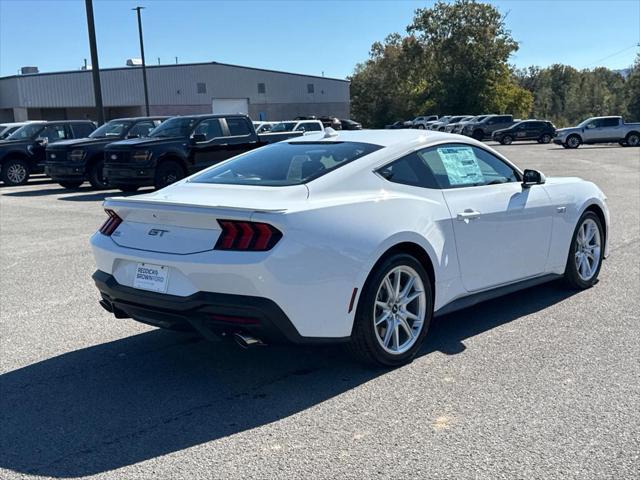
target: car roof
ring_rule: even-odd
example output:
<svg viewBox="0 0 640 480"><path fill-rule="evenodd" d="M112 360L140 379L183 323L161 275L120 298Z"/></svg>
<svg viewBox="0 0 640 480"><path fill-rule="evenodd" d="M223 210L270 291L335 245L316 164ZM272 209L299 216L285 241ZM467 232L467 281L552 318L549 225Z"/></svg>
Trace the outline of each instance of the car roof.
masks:
<svg viewBox="0 0 640 480"><path fill-rule="evenodd" d="M134 122L146 120L162 120L167 119L172 117L164 116L153 116L145 117L147 116L144 116L140 117L131 117L115 118L109 121L132 121Z"/></svg>
<svg viewBox="0 0 640 480"><path fill-rule="evenodd" d="M392 130L388 129L370 130L365 129L363 130L342 130L326 133L308 134L303 137L295 137L285 141L292 143L311 142L309 143L326 142L356 142L367 143L387 147L408 142L415 142L427 144L443 141L461 142L475 144L475 141L468 142L469 138L463 136L433 131L428 131L416 129L406 129Z"/></svg>

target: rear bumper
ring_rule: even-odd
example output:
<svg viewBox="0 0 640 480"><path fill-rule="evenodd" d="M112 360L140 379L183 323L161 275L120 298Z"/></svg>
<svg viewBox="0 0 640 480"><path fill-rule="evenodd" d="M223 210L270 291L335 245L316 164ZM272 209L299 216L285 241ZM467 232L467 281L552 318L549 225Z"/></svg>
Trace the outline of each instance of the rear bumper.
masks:
<svg viewBox="0 0 640 480"><path fill-rule="evenodd" d="M103 172L104 177L110 186L126 185L149 186L154 184L155 171L155 167L139 167L123 165L113 165L105 164Z"/></svg>
<svg viewBox="0 0 640 480"><path fill-rule="evenodd" d="M131 318L140 322L164 328L173 328L178 329L191 326L199 330L203 327L215 335L230 334L239 332L246 333L270 343L284 343L307 344L344 342L349 338L302 337L286 315L276 303L269 299L260 297L206 292L199 292L186 297L150 292L120 285L112 275L99 270L93 274L93 279L102 297L101 305L119 318Z"/></svg>

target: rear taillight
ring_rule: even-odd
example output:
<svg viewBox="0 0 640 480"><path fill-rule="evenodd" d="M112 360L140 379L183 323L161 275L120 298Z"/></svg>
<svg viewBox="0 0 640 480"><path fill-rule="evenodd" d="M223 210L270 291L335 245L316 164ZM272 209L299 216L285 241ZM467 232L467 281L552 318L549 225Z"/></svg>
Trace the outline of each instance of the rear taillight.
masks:
<svg viewBox="0 0 640 480"><path fill-rule="evenodd" d="M121 224L122 220L116 213L116 212L110 209L105 209L105 211L109 217L101 227L99 230L100 233L107 236L111 236L112 234L118 227Z"/></svg>
<svg viewBox="0 0 640 480"><path fill-rule="evenodd" d="M221 250L256 251L266 251L271 249L282 237L282 233L274 227L266 223L230 220L217 220L222 230L214 249Z"/></svg>

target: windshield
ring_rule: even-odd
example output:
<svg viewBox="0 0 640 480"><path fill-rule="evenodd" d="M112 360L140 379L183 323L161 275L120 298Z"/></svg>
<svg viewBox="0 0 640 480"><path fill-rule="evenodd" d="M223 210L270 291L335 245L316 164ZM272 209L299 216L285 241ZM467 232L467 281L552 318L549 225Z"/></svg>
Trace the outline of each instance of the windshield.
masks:
<svg viewBox="0 0 640 480"><path fill-rule="evenodd" d="M0 139L5 139L8 137L18 129L21 128L18 126L15 126L11 127L6 127L6 128L0 135Z"/></svg>
<svg viewBox="0 0 640 480"><path fill-rule="evenodd" d="M277 124L272 127L271 132L281 132L292 131L296 124L296 122L282 122Z"/></svg>
<svg viewBox="0 0 640 480"><path fill-rule="evenodd" d="M150 133L149 137L163 138L166 137L186 137L191 131L198 119L194 118L185 118L175 117L164 122Z"/></svg>
<svg viewBox="0 0 640 480"><path fill-rule="evenodd" d="M99 138L118 137L122 137L131 125L131 122L114 121L110 121L100 127L89 135L89 138Z"/></svg>
<svg viewBox="0 0 640 480"><path fill-rule="evenodd" d="M285 142L276 143L254 150L223 163L212 167L193 179L194 183L270 186L285 186L303 184L321 176L339 167L382 148L381 146L366 143L348 142Z"/></svg>
<svg viewBox="0 0 640 480"><path fill-rule="evenodd" d="M34 138L45 126L45 124L29 124L21 127L8 137L9 140L21 140Z"/></svg>

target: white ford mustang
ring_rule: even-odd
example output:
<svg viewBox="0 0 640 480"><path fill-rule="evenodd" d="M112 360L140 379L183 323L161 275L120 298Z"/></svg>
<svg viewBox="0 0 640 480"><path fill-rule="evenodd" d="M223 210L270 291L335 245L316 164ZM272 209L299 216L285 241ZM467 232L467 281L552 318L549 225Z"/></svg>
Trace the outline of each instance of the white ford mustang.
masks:
<svg viewBox="0 0 640 480"><path fill-rule="evenodd" d="M608 210L604 194L592 183L576 178L548 178L534 169L523 172L496 151L468 137L415 130L334 132L330 130L253 150L219 164L154 193L127 198L108 198L104 205L109 218L91 240L98 270L93 277L102 296L101 305L116 316L171 329L194 329L211 339L229 335L246 344L284 340L296 343L344 341L364 360L389 367L410 361L421 346L432 318L519 289L562 277L575 289L594 285L607 249Z"/></svg>

